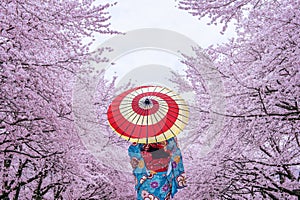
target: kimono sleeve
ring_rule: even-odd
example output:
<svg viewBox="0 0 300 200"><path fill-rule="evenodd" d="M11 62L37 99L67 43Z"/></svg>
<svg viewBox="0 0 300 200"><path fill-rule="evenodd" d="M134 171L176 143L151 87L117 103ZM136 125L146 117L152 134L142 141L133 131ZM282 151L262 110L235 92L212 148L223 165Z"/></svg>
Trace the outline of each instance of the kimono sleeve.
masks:
<svg viewBox="0 0 300 200"><path fill-rule="evenodd" d="M181 151L180 150L177 143L176 138L172 138L168 140L168 147L167 147L172 153L170 163L171 171L169 175L168 176L169 179L172 184L172 191L171 193L172 197L177 193L178 189L180 189L186 187L186 179L183 162L182 159Z"/></svg>
<svg viewBox="0 0 300 200"><path fill-rule="evenodd" d="M141 144L132 144L128 149L128 154L130 158L130 163L132 167L134 176L135 178L135 189L138 190L138 189L143 182L144 182L148 175L144 160L142 157L141 152Z"/></svg>

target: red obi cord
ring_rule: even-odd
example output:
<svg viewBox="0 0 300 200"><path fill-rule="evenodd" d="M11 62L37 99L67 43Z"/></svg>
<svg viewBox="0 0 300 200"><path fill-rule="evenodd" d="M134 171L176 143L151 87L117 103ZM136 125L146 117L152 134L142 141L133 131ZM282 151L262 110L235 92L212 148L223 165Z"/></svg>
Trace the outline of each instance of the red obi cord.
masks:
<svg viewBox="0 0 300 200"><path fill-rule="evenodd" d="M170 161L171 155L171 151L163 149L166 145L166 143L155 143L153 144L148 144L144 145L144 146L141 153L146 165L146 168L149 170L156 172L163 172L168 170L168 166Z"/></svg>

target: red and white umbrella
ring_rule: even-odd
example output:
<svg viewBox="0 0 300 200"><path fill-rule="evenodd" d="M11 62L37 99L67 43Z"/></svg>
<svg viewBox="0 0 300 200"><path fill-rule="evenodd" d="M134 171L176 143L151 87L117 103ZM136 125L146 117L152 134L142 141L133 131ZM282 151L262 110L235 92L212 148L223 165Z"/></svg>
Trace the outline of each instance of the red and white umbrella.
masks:
<svg viewBox="0 0 300 200"><path fill-rule="evenodd" d="M174 137L180 133L188 122L188 118L189 112L188 107L184 100L178 94L167 88L159 86L141 86L126 91L117 96L110 105L107 112L108 121L112 129L123 138L131 142L144 143L154 143L164 141L170 138Z"/></svg>

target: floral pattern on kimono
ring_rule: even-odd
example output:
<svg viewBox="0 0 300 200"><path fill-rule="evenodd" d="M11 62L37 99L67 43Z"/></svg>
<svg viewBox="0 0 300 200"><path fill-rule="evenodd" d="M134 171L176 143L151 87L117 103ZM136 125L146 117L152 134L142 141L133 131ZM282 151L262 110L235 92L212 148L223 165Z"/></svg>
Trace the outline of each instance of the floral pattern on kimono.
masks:
<svg viewBox="0 0 300 200"><path fill-rule="evenodd" d="M174 196L180 188L186 187L186 181L182 159L182 155L177 143L176 138L172 138L166 141L165 151L170 152L170 159L168 167L168 170L160 172L153 171L148 169L142 155L143 147L144 144L132 144L128 149L128 153L130 157L130 162L133 169L133 173L135 177L135 189L137 193L137 200L167 200Z"/></svg>

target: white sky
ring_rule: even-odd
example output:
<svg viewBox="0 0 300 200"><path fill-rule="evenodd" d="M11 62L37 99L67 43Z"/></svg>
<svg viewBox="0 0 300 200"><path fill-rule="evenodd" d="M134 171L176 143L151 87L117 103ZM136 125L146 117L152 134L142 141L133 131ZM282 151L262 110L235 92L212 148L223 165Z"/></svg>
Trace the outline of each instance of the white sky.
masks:
<svg viewBox="0 0 300 200"><path fill-rule="evenodd" d="M145 28L155 28L166 29L177 32L186 36L196 42L200 47L205 48L211 45L226 42L228 38L234 37L234 28L230 26L223 36L220 33L222 27L218 27L213 25L209 26L207 25L208 19L200 20L185 11L178 9L176 0L120 0L117 4L109 9L111 17L111 29L123 32ZM175 67L177 71L182 65L177 57L171 54L168 56L161 52L145 50L127 54L114 61L115 65L108 68L106 73L108 78L113 76L114 74L120 77L124 77L128 73L139 66L155 64ZM114 35L101 35L96 37L96 41L91 49L96 48L108 39L114 37ZM114 0L109 0L105 1L97 1L100 3L104 3L108 2L112 4L116 1Z"/></svg>
<svg viewBox="0 0 300 200"><path fill-rule="evenodd" d="M206 25L208 21L207 19L203 20L199 20L187 12L177 8L177 4L176 0L120 0L117 4L109 9L109 11L112 17L111 20L112 28L116 30L124 32L136 29L145 28L159 28L172 30L187 36L199 44L203 49L210 45L225 42L226 40L234 35L233 27L230 27L224 35L220 35L221 28L213 25L210 26ZM98 38L98 42L102 42L113 36L103 35ZM108 0L104 2L114 3L116 1Z"/></svg>

